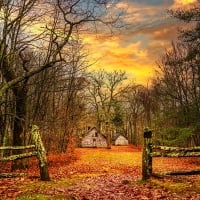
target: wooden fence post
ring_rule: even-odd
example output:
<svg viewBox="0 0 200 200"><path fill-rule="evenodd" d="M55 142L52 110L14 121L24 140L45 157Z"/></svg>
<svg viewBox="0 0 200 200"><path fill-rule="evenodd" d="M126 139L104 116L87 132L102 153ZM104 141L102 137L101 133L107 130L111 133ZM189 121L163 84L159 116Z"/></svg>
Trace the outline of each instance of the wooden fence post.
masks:
<svg viewBox="0 0 200 200"><path fill-rule="evenodd" d="M144 142L143 147L142 164L142 180L146 180L150 178L152 174L152 155L151 157L152 149L152 131L147 128L145 128L144 131Z"/></svg>
<svg viewBox="0 0 200 200"><path fill-rule="evenodd" d="M48 166L46 154L46 151L42 142L41 135L40 137L39 131L39 127L35 125L33 125L31 131L31 135L37 152L37 156L39 161L40 175L41 180L45 181L49 181L50 179L48 170Z"/></svg>

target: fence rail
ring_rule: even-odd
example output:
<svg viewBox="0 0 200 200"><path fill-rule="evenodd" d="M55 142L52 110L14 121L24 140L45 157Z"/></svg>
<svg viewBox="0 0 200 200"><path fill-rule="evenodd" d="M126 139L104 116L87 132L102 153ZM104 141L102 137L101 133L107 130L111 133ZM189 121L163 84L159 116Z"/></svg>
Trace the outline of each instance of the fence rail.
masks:
<svg viewBox="0 0 200 200"><path fill-rule="evenodd" d="M173 147L161 146L152 146L149 148L152 148L152 152L150 156L155 157L199 157L200 155L200 147L188 148Z"/></svg>
<svg viewBox="0 0 200 200"><path fill-rule="evenodd" d="M152 145L152 131L145 128L144 133L144 143L143 147L142 164L142 179L145 180L149 179L152 176L156 176L158 177L166 175L185 175L200 174L200 169L191 170L183 171L166 172L159 174L153 173L152 170L152 158L155 157L200 157L200 147L188 148L173 147L161 146L156 146Z"/></svg>
<svg viewBox="0 0 200 200"><path fill-rule="evenodd" d="M39 127L35 125L33 125L31 130L30 133L33 140L34 145L22 146L15 146L0 147L0 150L19 150L34 149L34 151L25 153L23 153L16 155L12 155L5 157L0 157L0 161L13 161L19 159L27 158L30 157L35 156L37 157L39 162L38 161L40 172L40 176L41 180L46 181L50 180L48 169L48 165L47 161L46 152L39 133ZM5 177L5 174L4 175Z"/></svg>
<svg viewBox="0 0 200 200"><path fill-rule="evenodd" d="M0 147L0 150L20 150L31 149L35 148L35 145L29 145L25 146L6 146Z"/></svg>
<svg viewBox="0 0 200 200"><path fill-rule="evenodd" d="M0 158L0 161L12 161L20 159L27 158L35 156L37 156L37 152L35 150L34 152L24 153L19 154L15 155L13 155L5 157Z"/></svg>

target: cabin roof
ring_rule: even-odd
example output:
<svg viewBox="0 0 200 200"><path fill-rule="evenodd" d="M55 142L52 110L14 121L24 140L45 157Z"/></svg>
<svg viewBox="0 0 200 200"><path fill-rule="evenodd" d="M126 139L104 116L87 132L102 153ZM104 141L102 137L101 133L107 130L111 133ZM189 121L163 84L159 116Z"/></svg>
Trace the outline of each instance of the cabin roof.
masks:
<svg viewBox="0 0 200 200"><path fill-rule="evenodd" d="M112 140L114 141L118 139L119 136L121 136L125 138L127 140L128 140L127 137L126 137L122 134L118 133L120 134L115 135Z"/></svg>
<svg viewBox="0 0 200 200"><path fill-rule="evenodd" d="M107 137L103 134L101 133L100 133L96 127L91 127L88 131L83 134L83 137L87 135L93 130L95 129L97 132L97 133L101 135L105 138Z"/></svg>

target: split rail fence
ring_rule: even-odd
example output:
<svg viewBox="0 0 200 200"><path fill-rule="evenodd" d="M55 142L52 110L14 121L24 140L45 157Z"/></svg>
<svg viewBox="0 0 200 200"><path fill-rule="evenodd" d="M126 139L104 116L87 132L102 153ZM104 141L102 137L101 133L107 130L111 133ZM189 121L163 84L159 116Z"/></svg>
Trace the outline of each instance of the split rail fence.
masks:
<svg viewBox="0 0 200 200"><path fill-rule="evenodd" d="M179 171L165 172L160 174L156 173L153 173L152 162L152 158L155 157L200 157L200 147L188 148L171 147L163 146L153 146L152 141L152 131L145 128L144 135L143 153L142 158L142 180L146 180L153 176L160 177L168 175L191 175L200 174L200 169L191 170L183 171Z"/></svg>
<svg viewBox="0 0 200 200"><path fill-rule="evenodd" d="M42 140L39 131L39 127L35 125L33 125L31 131L30 130L31 137L33 141L33 145L23 146L8 146L0 147L0 150L11 150L9 151L16 150L25 150L32 149L33 151L25 153L21 153L17 155L12 155L5 157L1 157L0 155L0 161L3 162L7 162L16 160L21 159L27 158L35 156L38 158L38 162L40 171L40 179L44 181L46 181L50 180L48 169L48 164L46 155L46 151L42 142ZM4 174L0 174L2 178L7 176L6 173Z"/></svg>

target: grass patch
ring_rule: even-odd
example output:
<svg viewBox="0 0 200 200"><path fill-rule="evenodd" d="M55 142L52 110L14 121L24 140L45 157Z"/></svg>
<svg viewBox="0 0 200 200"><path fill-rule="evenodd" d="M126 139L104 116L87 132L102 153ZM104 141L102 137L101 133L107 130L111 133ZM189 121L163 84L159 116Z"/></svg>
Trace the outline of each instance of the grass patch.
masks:
<svg viewBox="0 0 200 200"><path fill-rule="evenodd" d="M23 195L17 198L17 200L53 200L51 199L59 200L75 200L76 198L71 196L63 195L59 195L53 196L49 195L37 194L23 194Z"/></svg>
<svg viewBox="0 0 200 200"><path fill-rule="evenodd" d="M17 200L25 200L29 199L30 200L34 199L38 200L57 199L62 199L69 200L74 198L70 197L69 197L65 195L55 194L54 193L55 188L59 188L61 191L68 187L72 185L77 181L78 177L76 178L77 177L70 179L62 179L45 182L44 181L32 182L28 182L19 187L20 190L25 191L23 194L18 195Z"/></svg>
<svg viewBox="0 0 200 200"><path fill-rule="evenodd" d="M194 189L195 192L200 193L200 181L199 181L197 183L196 181L193 185Z"/></svg>
<svg viewBox="0 0 200 200"><path fill-rule="evenodd" d="M156 187L161 187L166 189L174 193L185 193L186 191L197 192L199 193L200 189L200 182L190 182L182 180L174 182L175 181L165 180L152 179L149 181L149 185L150 184Z"/></svg>
<svg viewBox="0 0 200 200"><path fill-rule="evenodd" d="M33 200L45 200L49 197L47 195L37 194L24 194L21 196L17 197L17 200L28 200L26 199Z"/></svg>

